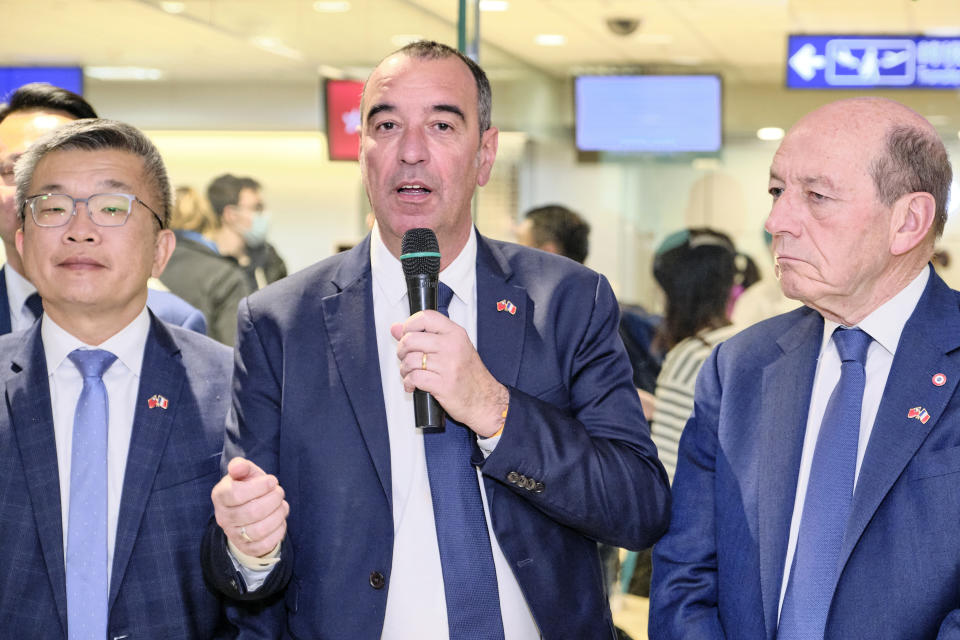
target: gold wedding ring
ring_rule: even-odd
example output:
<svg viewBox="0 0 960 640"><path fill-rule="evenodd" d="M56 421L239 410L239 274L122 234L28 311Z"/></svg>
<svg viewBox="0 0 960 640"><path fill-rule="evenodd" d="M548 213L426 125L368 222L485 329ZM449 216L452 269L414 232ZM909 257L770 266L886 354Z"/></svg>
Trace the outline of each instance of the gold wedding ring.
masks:
<svg viewBox="0 0 960 640"><path fill-rule="evenodd" d="M422 355L421 364L421 369L426 371L427 367L427 354L425 351Z"/></svg>

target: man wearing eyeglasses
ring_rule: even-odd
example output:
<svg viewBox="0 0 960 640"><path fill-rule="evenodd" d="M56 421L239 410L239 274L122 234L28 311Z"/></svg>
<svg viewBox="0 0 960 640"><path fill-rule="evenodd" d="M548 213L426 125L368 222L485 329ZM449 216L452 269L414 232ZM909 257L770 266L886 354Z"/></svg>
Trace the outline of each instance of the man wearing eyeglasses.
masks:
<svg viewBox="0 0 960 640"><path fill-rule="evenodd" d="M35 140L62 125L77 119L97 117L96 111L81 96L45 83L31 83L21 87L10 96L8 104L0 106L0 235L5 251L7 262L0 270L0 335L29 328L43 310L34 286L25 275L15 247L15 233L19 225L15 201L14 167L17 160ZM159 281L152 281L148 294L148 305L162 320L200 332L206 333L206 322L202 313L184 300L168 291L157 288Z"/></svg>
<svg viewBox="0 0 960 640"><path fill-rule="evenodd" d="M196 527L213 515L208 496L218 477L232 361L230 350L206 337L159 321L147 308L147 279L161 273L175 243L167 224L171 201L169 181L160 155L144 134L130 126L106 120L83 120L64 125L35 143L18 162L16 201L21 223L14 240L25 271L43 298L44 316L24 333L0 337L0 530L8 570L0 573L0 609L5 626L20 638L234 638L230 619L239 609L225 610L204 583L198 561L202 534Z"/></svg>

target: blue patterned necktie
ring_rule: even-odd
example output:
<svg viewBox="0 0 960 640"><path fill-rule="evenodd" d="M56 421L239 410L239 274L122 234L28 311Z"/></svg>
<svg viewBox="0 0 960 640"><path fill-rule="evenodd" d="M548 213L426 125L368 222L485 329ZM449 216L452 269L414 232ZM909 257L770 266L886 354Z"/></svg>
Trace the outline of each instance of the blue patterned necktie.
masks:
<svg viewBox="0 0 960 640"><path fill-rule="evenodd" d="M108 415L107 392L101 376L116 359L115 354L102 350L78 350L68 356L83 376L83 387L76 407L73 432L70 483L69 519L66 554L66 575L68 630L68 640L106 638L108 613L107 518L107 449Z"/></svg>
<svg viewBox="0 0 960 640"><path fill-rule="evenodd" d="M41 297L38 293L34 292L27 297L24 304L31 312L35 318L39 318L42 314L43 310Z"/></svg>
<svg viewBox="0 0 960 640"><path fill-rule="evenodd" d="M861 413L865 380L865 359L872 338L860 329L837 328L832 337L842 361L840 378L829 399L821 425L812 461L792 570L783 603L777 636L778 640L822 640L838 574L840 553L853 496Z"/></svg>
<svg viewBox="0 0 960 640"><path fill-rule="evenodd" d="M504 636L495 568L477 475L471 461L476 435L470 430L446 417L446 429L440 432L424 432L424 443L444 585L450 640L503 640ZM439 283L438 310L446 316L453 292L447 285Z"/></svg>

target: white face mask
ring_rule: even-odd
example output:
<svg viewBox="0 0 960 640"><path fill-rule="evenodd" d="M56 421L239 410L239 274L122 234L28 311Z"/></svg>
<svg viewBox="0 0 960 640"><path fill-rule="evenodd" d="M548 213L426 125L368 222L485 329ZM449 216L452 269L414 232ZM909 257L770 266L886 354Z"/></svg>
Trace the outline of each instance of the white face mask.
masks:
<svg viewBox="0 0 960 640"><path fill-rule="evenodd" d="M269 214L265 211L260 214L253 216L250 228L243 234L245 243L247 246L255 248L261 247L266 241L266 237L269 229Z"/></svg>

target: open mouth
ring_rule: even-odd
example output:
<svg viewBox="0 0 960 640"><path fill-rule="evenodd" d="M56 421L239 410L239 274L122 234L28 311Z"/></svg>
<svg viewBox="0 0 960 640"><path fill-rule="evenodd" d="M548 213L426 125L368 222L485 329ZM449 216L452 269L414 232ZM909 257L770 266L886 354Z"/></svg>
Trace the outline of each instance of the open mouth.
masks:
<svg viewBox="0 0 960 640"><path fill-rule="evenodd" d="M431 193L430 189L418 183L410 183L399 186L396 191L401 194L408 195L425 195Z"/></svg>

